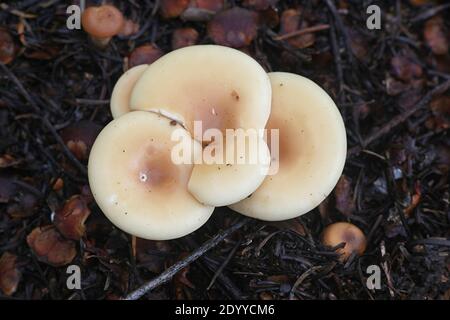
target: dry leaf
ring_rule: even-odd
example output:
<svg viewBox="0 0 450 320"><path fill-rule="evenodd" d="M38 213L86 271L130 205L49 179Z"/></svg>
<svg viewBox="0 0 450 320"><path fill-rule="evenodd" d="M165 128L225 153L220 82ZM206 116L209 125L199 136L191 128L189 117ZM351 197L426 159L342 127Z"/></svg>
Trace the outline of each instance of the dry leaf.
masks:
<svg viewBox="0 0 450 320"><path fill-rule="evenodd" d="M91 212L82 196L76 195L68 200L61 209L57 210L55 216L54 220L54 224L57 228L66 238L76 240L80 240L84 236L85 232L85 221L89 216Z"/></svg>
<svg viewBox="0 0 450 320"><path fill-rule="evenodd" d="M39 260L50 265L57 267L69 264L75 258L77 251L76 253L75 243L71 240L64 239L54 226L48 225L50 226L39 227L35 228L27 237L27 243Z"/></svg>
<svg viewBox="0 0 450 320"><path fill-rule="evenodd" d="M431 49L434 54L439 55L443 55L447 54L449 46L448 39L444 29L444 22L441 16L436 16L426 21L424 28L424 37L426 42Z"/></svg>
<svg viewBox="0 0 450 320"><path fill-rule="evenodd" d="M4 252L0 259L0 289L5 295L9 296L13 295L16 291L21 278L21 274L19 270L18 270L16 266L17 256L8 252Z"/></svg>
<svg viewBox="0 0 450 320"><path fill-rule="evenodd" d="M83 120L74 124L72 124L65 128L61 132L61 137L68 148L75 156L78 160L87 160L89 155L90 150L102 128L102 127L95 123L87 120Z"/></svg>
<svg viewBox="0 0 450 320"><path fill-rule="evenodd" d="M280 20L280 35L287 34L293 32L309 27L308 23L302 16L302 11L299 9L286 9L282 14ZM296 36L286 39L286 41L291 45L298 48L305 48L311 46L315 43L315 37L314 33L308 33Z"/></svg>
<svg viewBox="0 0 450 320"><path fill-rule="evenodd" d="M334 193L335 193L336 207L341 213L347 216L351 215L355 209L355 205L353 197L353 191L351 181L344 175L342 175L337 184Z"/></svg>
<svg viewBox="0 0 450 320"><path fill-rule="evenodd" d="M391 68L394 75L398 78L405 81L409 81L415 78L422 76L422 67L418 64L415 63L410 59L404 56L396 56L391 59Z"/></svg>
<svg viewBox="0 0 450 320"><path fill-rule="evenodd" d="M244 0L242 4L243 6L247 7L260 11L266 10L270 8L275 6L279 0Z"/></svg>
<svg viewBox="0 0 450 320"><path fill-rule="evenodd" d="M0 28L0 62L6 64L10 63L14 59L16 52L16 47L14 41L9 32L2 28Z"/></svg>
<svg viewBox="0 0 450 320"><path fill-rule="evenodd" d="M258 16L255 12L237 7L223 11L217 14L208 24L208 34L215 43L221 45L237 48L245 47L250 44L257 35L258 23Z"/></svg>
<svg viewBox="0 0 450 320"><path fill-rule="evenodd" d="M197 42L199 35L197 31L193 28L187 27L188 28L183 28L177 29L173 32L171 44L172 44L172 49L174 50L185 47L195 45Z"/></svg>
<svg viewBox="0 0 450 320"><path fill-rule="evenodd" d="M164 53L158 48L155 45L151 44L147 44L138 47L133 50L129 57L129 68L140 65L145 64L150 64L152 63L161 57Z"/></svg>

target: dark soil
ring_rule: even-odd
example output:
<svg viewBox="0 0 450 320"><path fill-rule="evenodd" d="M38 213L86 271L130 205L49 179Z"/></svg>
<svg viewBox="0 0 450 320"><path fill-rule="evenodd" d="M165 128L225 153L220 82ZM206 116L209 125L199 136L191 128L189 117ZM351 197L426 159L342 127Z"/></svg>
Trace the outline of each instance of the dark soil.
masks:
<svg viewBox="0 0 450 320"><path fill-rule="evenodd" d="M273 1L273 9L258 11L249 7L261 17L257 35L243 50L259 61L266 70L294 72L310 78L322 86L335 100L344 118L348 136L349 152L344 174L336 189L320 207L296 219L280 223L268 223L252 220L165 284L148 293L145 298L160 299L450 299L449 125L450 88L450 57L448 47L450 28L450 7L443 1L305 1ZM66 3L59 1L11 1L0 9L0 26L11 35L17 49L13 61L0 65L0 257L5 251L17 256L10 269L17 271L17 288L12 295L6 295L10 272L0 269L1 299L114 299L123 297L173 264L185 258L190 252L222 230L235 223L239 216L225 208L218 208L207 224L190 236L167 242L138 241L134 247L131 237L113 226L94 203L90 202L91 213L86 222L86 231L80 240L75 241L76 256L67 263L79 265L82 271L82 290L68 290L66 286L66 266L52 266L30 249L26 239L34 228L53 224L52 217L74 194L89 198L85 160L78 160L61 139L63 129L85 119L104 127L112 119L109 109L109 99L113 86L126 67L126 59L136 46L153 43L165 53L171 51L171 35L176 28L191 26L199 32L199 43L213 43L207 31L207 22L187 22L178 18L162 19L155 1L123 1L115 3L127 17L140 23L139 33L126 37L114 37L106 50L97 49L82 30L67 30L66 25ZM340 263L337 253L321 244L320 235L325 226L336 221L349 221L361 228L367 236L368 245L364 255L351 257L346 263ZM328 25L314 32L314 38L276 39L280 31L275 18L291 8L300 8L308 27ZM381 30L368 30L366 8L371 3L380 5L382 13ZM366 288L367 268L370 264L381 267L381 290L370 290ZM226 7L243 6L250 1L226 1ZM59 177L64 185L54 186ZM410 3L425 3L419 6Z"/></svg>

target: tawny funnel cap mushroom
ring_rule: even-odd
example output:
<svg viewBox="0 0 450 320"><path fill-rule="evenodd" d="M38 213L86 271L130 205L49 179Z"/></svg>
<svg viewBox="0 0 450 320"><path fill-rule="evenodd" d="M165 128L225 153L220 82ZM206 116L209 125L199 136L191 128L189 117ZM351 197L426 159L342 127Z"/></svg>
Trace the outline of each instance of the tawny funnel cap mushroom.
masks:
<svg viewBox="0 0 450 320"><path fill-rule="evenodd" d="M111 111L113 118L117 118L126 113L130 111L129 103L132 90L136 82L140 77L149 65L143 64L144 65L139 65L130 69L123 74L116 83L113 90L111 97L110 102Z"/></svg>
<svg viewBox="0 0 450 320"><path fill-rule="evenodd" d="M243 128L263 129L269 117L271 101L271 91L270 82L267 75L261 66L253 59L247 55L237 50L225 47L213 45L198 45L179 49L165 55L150 65L136 83L131 94L130 106L132 110L161 110L182 122L192 135L195 120L201 120L203 129L216 128L221 130ZM195 139L201 138L193 135Z"/></svg>
<svg viewBox="0 0 450 320"><path fill-rule="evenodd" d="M313 82L301 76L288 73L276 72L269 74L272 85L272 111L266 128L279 130L279 157L272 155L272 164L279 168L276 174L267 176L263 183L250 197L230 206L234 210L248 216L264 220L273 221L289 219L306 213L321 203L334 188L342 172L346 157L346 135L343 120L335 104L325 91ZM274 147L270 143L269 136L269 145L272 152Z"/></svg>
<svg viewBox="0 0 450 320"><path fill-rule="evenodd" d="M128 113L114 120L104 128L93 145L90 156L88 169L90 186L96 202L108 218L119 228L129 233L142 238L154 240L162 240L171 239L183 236L195 230L205 223L212 213L214 207L202 205L188 192L187 185L192 169L192 165L186 164L175 164L171 159L171 151L176 142L171 140L171 134L176 129L195 145L199 143L190 138L189 133L169 119L151 112L136 111Z"/></svg>
<svg viewBox="0 0 450 320"><path fill-rule="evenodd" d="M89 7L83 12L81 20L83 28L91 37L94 43L98 46L103 47L107 45L111 38L121 32L125 21L121 11L112 5L102 5L97 7Z"/></svg>
<svg viewBox="0 0 450 320"><path fill-rule="evenodd" d="M341 254L340 259L343 261L347 260L351 255L351 254L355 253L359 255L363 254L366 248L366 238L363 232L356 226L350 223L342 222L338 222L330 225L325 228L322 234L322 241L324 245L331 247L335 247L342 243L345 243L345 245L336 251Z"/></svg>
<svg viewBox="0 0 450 320"><path fill-rule="evenodd" d="M226 133L226 129L245 129L263 130L269 117L271 100L271 86L267 75L259 64L249 56L234 49L212 45L199 45L176 50L164 56L149 66L137 81L131 93L130 105L132 110L147 110L156 111L181 123L197 141L202 141L203 135L208 129L216 129L220 132ZM189 189L201 203L212 205L227 205L245 198L261 183L263 176L261 168L265 164L237 164L231 168L222 162L219 166L207 163L195 166ZM196 130L195 121L201 121L201 130Z"/></svg>
<svg viewBox="0 0 450 320"><path fill-rule="evenodd" d="M262 138L255 135L253 142L251 135L242 140L245 147L239 148L237 138L231 143L229 138L224 145L222 155L218 164L210 164L204 163L195 165L188 186L189 191L202 203L214 206L225 206L239 201L247 197L258 188L263 181L268 172L270 164L270 153L266 143ZM217 142L213 142L205 148L214 150ZM228 159L226 158L230 154L234 156Z"/></svg>

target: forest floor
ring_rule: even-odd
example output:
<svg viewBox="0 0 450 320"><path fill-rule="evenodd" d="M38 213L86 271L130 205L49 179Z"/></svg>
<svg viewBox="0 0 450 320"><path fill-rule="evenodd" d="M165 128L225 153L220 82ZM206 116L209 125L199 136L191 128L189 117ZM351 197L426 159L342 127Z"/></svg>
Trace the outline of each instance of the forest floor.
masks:
<svg viewBox="0 0 450 320"><path fill-rule="evenodd" d="M314 0L296 1L226 1L225 9L216 14L209 12L207 17L228 31L242 32L245 36L236 38L211 33L208 21L193 21L189 15L169 19L162 17L161 1L116 1L116 5L126 17L139 25L133 34L114 37L105 49L96 48L83 30L69 30L66 26L67 4L62 1L24 0L0 4L0 141L0 299L113 299L122 298L172 265L186 258L191 252L223 230L235 225L241 217L226 208L219 208L204 226L191 235L172 241L135 241L110 223L89 196L85 154L74 154L65 143L65 136L71 127L83 120L95 132L112 120L108 101L115 82L129 66L140 63L131 53L139 46L150 45L150 59L174 49L174 30L187 27L195 29L192 44L218 43L236 47L254 57L266 70L294 72L314 80L333 97L345 121L349 151L344 173L335 190L318 208L296 219L275 223L252 220L169 280L144 296L151 299L450 299L450 204L449 174L450 159L449 118L450 96L450 5L443 1L318 1ZM366 234L368 246L364 254L341 263L336 253L321 244L320 235L325 226L338 221L352 222ZM75 209L88 215L80 240L69 240L53 228L55 212L60 212L68 200ZM67 264L76 264L82 269L82 289L73 291L66 287ZM366 7L376 3L381 9L381 29L368 30ZM372 264L381 268L381 289L369 290L366 285L367 267ZM45 247L40 252L29 236L39 226L51 239L51 255ZM237 6L245 9L226 13Z"/></svg>

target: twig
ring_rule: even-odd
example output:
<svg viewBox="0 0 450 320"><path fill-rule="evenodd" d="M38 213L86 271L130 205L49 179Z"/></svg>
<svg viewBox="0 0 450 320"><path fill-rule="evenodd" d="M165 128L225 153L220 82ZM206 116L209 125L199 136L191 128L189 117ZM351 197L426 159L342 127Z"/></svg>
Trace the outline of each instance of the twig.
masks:
<svg viewBox="0 0 450 320"><path fill-rule="evenodd" d="M433 7L426 11L422 13L411 19L411 23L414 23L428 19L432 17L440 12L449 8L450 8L450 4L446 3L448 4L445 4Z"/></svg>
<svg viewBox="0 0 450 320"><path fill-rule="evenodd" d="M211 290L210 289L219 275L221 274L224 269L230 261L236 252L241 243L239 240L236 245L233 248L227 257L221 265L217 270L213 276L207 288L207 290Z"/></svg>
<svg viewBox="0 0 450 320"><path fill-rule="evenodd" d="M291 291L290 292L289 298L291 301L294 297L295 292L300 284L310 275L314 273L318 270L322 269L322 266L313 266L303 273L296 281L292 287Z"/></svg>
<svg viewBox="0 0 450 320"><path fill-rule="evenodd" d="M379 129L374 130L374 132L367 138L363 141L363 146L364 148L381 137L388 133L394 128L404 122L419 110L426 104L436 95L444 92L450 88L450 80L449 80L439 85L427 93L417 104L401 114L394 117L394 118ZM356 146L348 150L348 156L358 153L362 150L361 146Z"/></svg>
<svg viewBox="0 0 450 320"><path fill-rule="evenodd" d="M388 266L386 261L383 261L382 264L382 268L386 276L387 280L388 287L391 297L394 297L395 295L393 288L394 288L393 285L389 270ZM386 250L384 240L382 240L380 246L381 256L383 259L386 254Z"/></svg>
<svg viewBox="0 0 450 320"><path fill-rule="evenodd" d="M343 37L346 48L348 58L349 58L350 62L352 62L353 58L353 52L351 48L347 31L339 13L333 1L331 0L326 0L326 3L332 15L333 15L334 21L337 27L341 33Z"/></svg>
<svg viewBox="0 0 450 320"><path fill-rule="evenodd" d="M332 51L334 56L334 60L336 69L336 73L338 82L339 90L338 92L340 96L341 95L344 83L343 82L343 72L341 60L340 52L336 37L335 28L330 28L330 36Z"/></svg>
<svg viewBox="0 0 450 320"><path fill-rule="evenodd" d="M91 105L108 105L110 102L110 100L102 100L86 99L78 98L80 99L76 99L76 103L80 104Z"/></svg>
<svg viewBox="0 0 450 320"><path fill-rule="evenodd" d="M279 41L288 39L292 37L299 36L304 34L316 32L329 29L331 25L327 24L321 24L319 25L318 25L298 30L282 35L281 35L274 37L274 41L275 40Z"/></svg>
<svg viewBox="0 0 450 320"><path fill-rule="evenodd" d="M178 262L167 269L157 277L149 281L137 289L126 296L123 300L135 300L141 297L149 291L169 281L174 275L187 266L199 258L209 250L216 246L223 240L246 224L249 220L248 218L244 218L229 228L219 233L214 237L206 242L184 259Z"/></svg>

